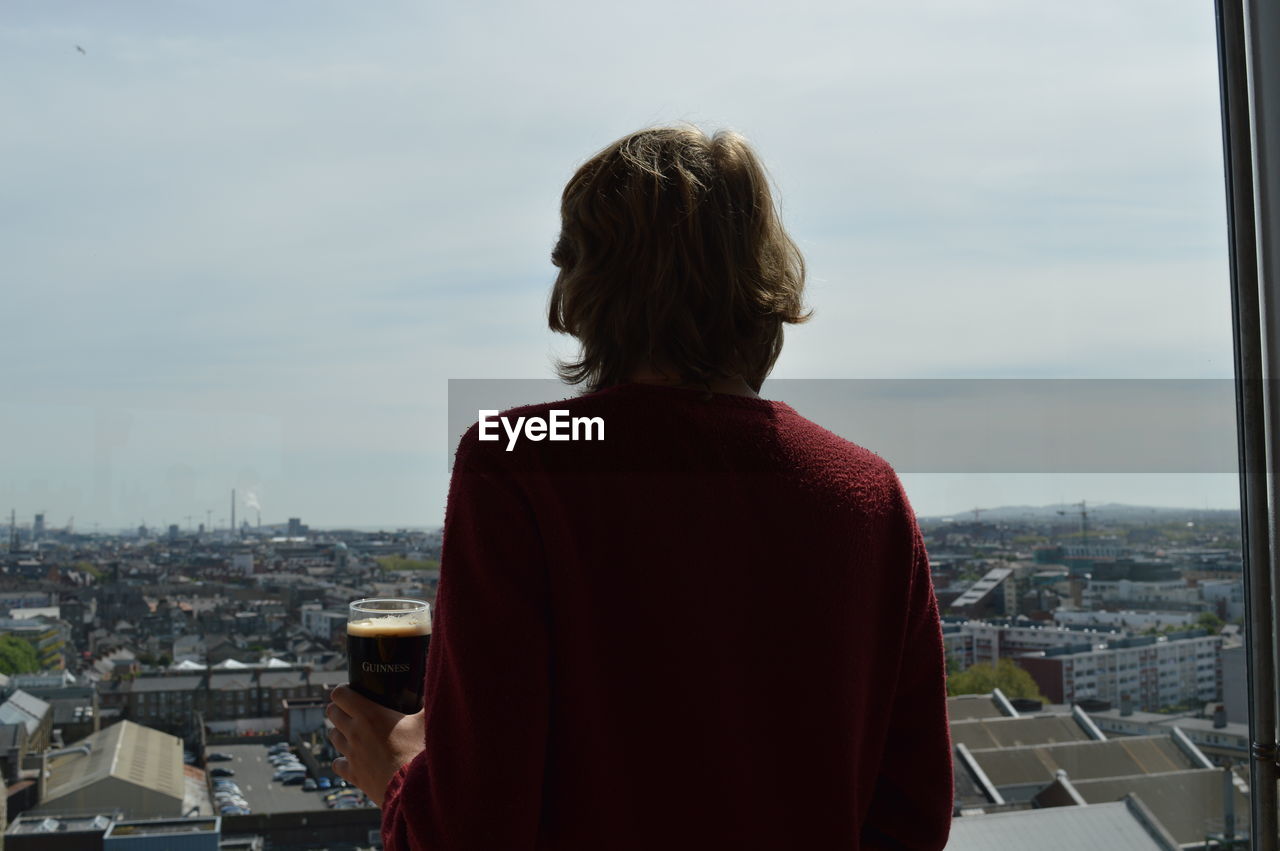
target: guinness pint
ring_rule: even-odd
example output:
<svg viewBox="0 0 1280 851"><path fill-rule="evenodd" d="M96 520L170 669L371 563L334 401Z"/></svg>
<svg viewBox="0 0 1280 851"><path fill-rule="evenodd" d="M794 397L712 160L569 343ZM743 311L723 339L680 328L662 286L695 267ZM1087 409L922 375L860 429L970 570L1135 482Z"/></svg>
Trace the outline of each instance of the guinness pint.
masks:
<svg viewBox="0 0 1280 851"><path fill-rule="evenodd" d="M357 692L387 707L406 714L422 710L425 669L431 629L429 604L420 600L377 598L358 600L350 604L347 630L350 686Z"/></svg>

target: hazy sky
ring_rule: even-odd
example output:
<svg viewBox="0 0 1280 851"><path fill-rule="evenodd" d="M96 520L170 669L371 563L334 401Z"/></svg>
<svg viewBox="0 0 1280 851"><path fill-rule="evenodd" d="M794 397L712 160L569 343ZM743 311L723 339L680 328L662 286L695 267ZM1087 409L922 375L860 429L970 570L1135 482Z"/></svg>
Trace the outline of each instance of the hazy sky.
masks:
<svg viewBox="0 0 1280 851"><path fill-rule="evenodd" d="M546 378L552 356L572 349L544 327L560 189L579 163L604 144L640 126L679 119L742 131L759 149L777 183L785 220L807 257L813 321L792 331L775 375L788 378L1034 377L1227 378L1233 374L1212 7L1198 2L799 3L483 4L271 2L9 2L0 21L0 267L3 308L0 507L83 527L226 519L231 487L257 495L267 523L298 515L314 525L439 524L447 485L445 398L448 378ZM1232 477L968 477L906 476L917 511L929 514L1011 502L1117 501L1226 506L1237 499Z"/></svg>

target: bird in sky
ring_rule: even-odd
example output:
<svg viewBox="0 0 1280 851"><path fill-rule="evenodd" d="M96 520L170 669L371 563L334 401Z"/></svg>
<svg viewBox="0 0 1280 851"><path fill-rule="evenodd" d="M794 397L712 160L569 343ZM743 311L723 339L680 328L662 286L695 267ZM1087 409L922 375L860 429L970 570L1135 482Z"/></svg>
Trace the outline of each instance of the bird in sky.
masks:
<svg viewBox="0 0 1280 851"><path fill-rule="evenodd" d="M77 44L78 45L75 45L76 50L80 52L82 54L86 54L87 56L87 51L81 46Z"/></svg>

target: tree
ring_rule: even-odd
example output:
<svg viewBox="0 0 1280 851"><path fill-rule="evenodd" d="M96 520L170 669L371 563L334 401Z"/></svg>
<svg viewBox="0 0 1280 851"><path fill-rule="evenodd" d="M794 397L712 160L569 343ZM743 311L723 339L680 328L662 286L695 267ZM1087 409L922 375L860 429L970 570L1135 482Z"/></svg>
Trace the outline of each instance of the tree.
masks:
<svg viewBox="0 0 1280 851"><path fill-rule="evenodd" d="M36 672L41 668L35 648L27 642L12 635L0 636L0 673L8 675Z"/></svg>
<svg viewBox="0 0 1280 851"><path fill-rule="evenodd" d="M1196 627L1208 630L1211 634L1215 634L1219 633L1224 625L1224 621L1213 612L1204 612L1200 614L1195 623Z"/></svg>
<svg viewBox="0 0 1280 851"><path fill-rule="evenodd" d="M1044 699L1030 674L1018 666L1010 659L1003 658L994 666L989 663L978 663L957 674L950 676L947 683L949 695L972 694L987 694L997 687L1009 698L1029 698L1043 701Z"/></svg>
<svg viewBox="0 0 1280 851"><path fill-rule="evenodd" d="M438 560L417 560L398 555L376 556L375 561L385 570L389 571L412 570L437 570L440 566Z"/></svg>

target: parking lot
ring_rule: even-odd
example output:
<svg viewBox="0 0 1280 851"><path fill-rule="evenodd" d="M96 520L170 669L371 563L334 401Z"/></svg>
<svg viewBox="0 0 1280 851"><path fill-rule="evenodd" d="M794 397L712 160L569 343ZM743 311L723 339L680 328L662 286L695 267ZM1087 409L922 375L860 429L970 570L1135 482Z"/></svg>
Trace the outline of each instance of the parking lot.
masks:
<svg viewBox="0 0 1280 851"><path fill-rule="evenodd" d="M220 752L233 756L230 761L207 761L207 772L219 768L226 768L235 772L230 779L236 782L254 814L323 810L326 806L321 791L304 791L300 785L284 785L271 779L277 770L268 760L268 744L242 744L238 745L210 745L208 753Z"/></svg>

